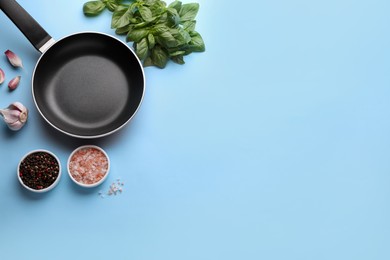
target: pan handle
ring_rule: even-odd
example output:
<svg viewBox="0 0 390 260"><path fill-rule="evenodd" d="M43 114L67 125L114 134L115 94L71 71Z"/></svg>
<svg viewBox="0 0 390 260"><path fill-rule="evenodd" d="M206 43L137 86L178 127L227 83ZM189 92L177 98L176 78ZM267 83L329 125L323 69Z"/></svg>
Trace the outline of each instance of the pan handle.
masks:
<svg viewBox="0 0 390 260"><path fill-rule="evenodd" d="M31 43L36 49L42 53L55 42L53 38L41 27L35 19L31 17L29 13L14 0L0 0L0 8L19 29Z"/></svg>

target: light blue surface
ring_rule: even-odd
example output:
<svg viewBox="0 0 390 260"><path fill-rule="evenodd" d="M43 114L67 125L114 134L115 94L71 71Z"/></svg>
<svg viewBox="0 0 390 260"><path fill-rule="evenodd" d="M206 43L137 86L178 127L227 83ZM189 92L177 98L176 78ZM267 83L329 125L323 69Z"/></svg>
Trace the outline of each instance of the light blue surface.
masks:
<svg viewBox="0 0 390 260"><path fill-rule="evenodd" d="M24 129L15 133L0 124L0 259L123 259L146 260L350 260L390 260L390 101L390 2L385 0L360 1L344 0L315 1L303 0L250 1L236 2L200 0L197 29L205 40L207 52L189 56L184 67L171 63L164 70L146 68L146 96L139 112L131 123L114 135L96 140L80 140L65 136L51 129L40 117L33 104L30 87L32 71L39 54L9 20L0 12L0 52L11 49L23 58L24 70L13 70L3 57L0 62L8 78L21 73L22 83L14 92L9 92L5 83L0 86L0 106L4 107L13 101L20 101L30 107L30 118ZM56 153L65 168L68 156L75 147L87 143L98 144L106 150L111 160L111 176L102 186L89 192L75 186L65 172L58 186L44 196L36 196L22 189L16 178L16 167L19 160L26 152L40 147ZM109 13L90 19L83 16L81 9L84 1L19 0L22 4L56 40L76 31L93 30L111 34ZM118 177L125 183L124 192L114 197L100 198L97 193L100 189L105 191Z"/></svg>

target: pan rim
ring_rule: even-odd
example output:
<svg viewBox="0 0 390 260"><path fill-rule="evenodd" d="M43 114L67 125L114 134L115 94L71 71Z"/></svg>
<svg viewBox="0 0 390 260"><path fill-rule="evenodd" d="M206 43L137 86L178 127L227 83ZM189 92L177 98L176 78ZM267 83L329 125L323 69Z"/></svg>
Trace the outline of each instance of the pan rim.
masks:
<svg viewBox="0 0 390 260"><path fill-rule="evenodd" d="M41 54L36 63L34 69L32 73L31 88L33 100L36 108L41 116L50 126L59 131L69 136L78 138L87 139L91 139L104 137L112 134L118 131L127 125L137 113L140 108L144 98L145 92L145 74L144 69L141 62L132 48L125 43L117 38L109 34L101 32L93 31L79 31L81 32L76 32L65 36L56 41ZM57 126L48 119L43 113L37 102L34 92L34 80L36 71L40 63L46 52L59 42L76 35L80 35L81 34L91 34L102 35L106 37L110 37L119 43L124 45L133 55L137 61L140 67L142 74L142 78L143 82L142 87L142 94L139 102L135 110L130 117L119 126L112 130L101 134L91 135L84 135L75 133L71 133Z"/></svg>

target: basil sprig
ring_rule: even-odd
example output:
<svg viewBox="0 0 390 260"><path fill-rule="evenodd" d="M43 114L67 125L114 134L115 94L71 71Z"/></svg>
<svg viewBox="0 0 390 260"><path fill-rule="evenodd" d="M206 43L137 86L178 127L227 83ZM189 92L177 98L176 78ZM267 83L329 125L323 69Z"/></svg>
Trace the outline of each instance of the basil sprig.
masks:
<svg viewBox="0 0 390 260"><path fill-rule="evenodd" d="M137 55L142 62L144 66L156 66L160 68L164 68L169 60L179 64L184 64L184 56L188 55L194 52L201 52L205 51L205 44L200 34L195 30L196 22L195 18L199 10L199 3L193 3L184 4L180 1L175 1L168 5L164 1L158 0L136 0L132 1L122 0L98 0L86 2L83 7L84 14L88 16L95 16L99 14L106 8L112 12L111 28L115 30L116 34L122 35L126 35L126 42L133 42L133 46Z"/></svg>

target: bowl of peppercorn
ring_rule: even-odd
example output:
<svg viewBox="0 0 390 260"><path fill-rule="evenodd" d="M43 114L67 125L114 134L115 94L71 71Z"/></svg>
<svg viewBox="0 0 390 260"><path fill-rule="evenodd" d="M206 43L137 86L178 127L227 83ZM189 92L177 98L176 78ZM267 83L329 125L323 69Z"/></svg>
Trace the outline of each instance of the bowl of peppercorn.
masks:
<svg viewBox="0 0 390 260"><path fill-rule="evenodd" d="M60 179L61 175L61 169L60 160L52 152L45 150L33 150L25 155L20 161L18 165L17 172L18 179L22 186L29 190L33 192L40 193L46 192L54 188L58 183Z"/></svg>

